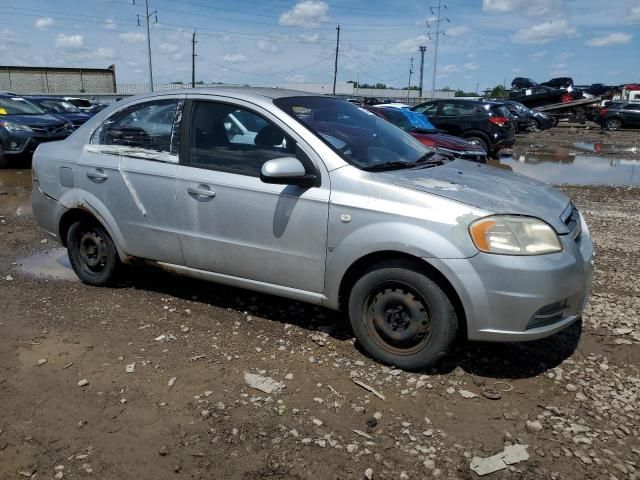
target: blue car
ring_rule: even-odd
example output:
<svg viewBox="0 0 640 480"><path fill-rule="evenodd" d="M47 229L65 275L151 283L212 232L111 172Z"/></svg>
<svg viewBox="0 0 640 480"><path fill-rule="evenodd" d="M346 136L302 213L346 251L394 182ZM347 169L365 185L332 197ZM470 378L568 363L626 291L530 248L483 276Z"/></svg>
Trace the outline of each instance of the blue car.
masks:
<svg viewBox="0 0 640 480"><path fill-rule="evenodd" d="M26 99L42 108L46 112L64 118L66 121L71 123L75 129L82 125L94 115L94 113L88 113L81 110L70 102L60 97L40 96L27 96Z"/></svg>
<svg viewBox="0 0 640 480"><path fill-rule="evenodd" d="M49 114L39 107L22 97L17 96L0 94L0 168L5 168L9 166L11 160L22 155L31 155L40 143L64 139L73 132L73 125L68 121L58 116Z"/></svg>

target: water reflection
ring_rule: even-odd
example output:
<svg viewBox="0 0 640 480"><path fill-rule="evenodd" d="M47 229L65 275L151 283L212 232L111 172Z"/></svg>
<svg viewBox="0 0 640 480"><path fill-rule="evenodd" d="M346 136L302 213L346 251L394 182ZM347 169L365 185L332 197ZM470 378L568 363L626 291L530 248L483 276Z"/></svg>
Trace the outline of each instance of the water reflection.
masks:
<svg viewBox="0 0 640 480"><path fill-rule="evenodd" d="M640 185L640 160L618 159L577 154L566 149L559 149L554 151L539 151L522 154L515 158L509 157L500 158L498 167L503 168L510 168L514 171L551 184L586 185Z"/></svg>

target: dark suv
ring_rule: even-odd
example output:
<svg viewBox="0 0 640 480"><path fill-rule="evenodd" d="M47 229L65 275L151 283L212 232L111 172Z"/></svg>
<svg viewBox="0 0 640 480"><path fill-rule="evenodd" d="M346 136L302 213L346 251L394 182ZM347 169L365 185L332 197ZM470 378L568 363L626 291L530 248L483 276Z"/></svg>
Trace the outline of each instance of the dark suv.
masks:
<svg viewBox="0 0 640 480"><path fill-rule="evenodd" d="M9 166L9 160L13 157L20 155L32 153L40 143L44 142L64 139L74 131L71 123L60 117L48 114L39 107L21 97L0 94L0 168L5 168Z"/></svg>
<svg viewBox="0 0 640 480"><path fill-rule="evenodd" d="M501 102L454 99L442 99L440 100L433 100L414 106L412 110L425 114L437 128L450 134L464 138L468 141L479 145L489 154L495 156L500 149L512 146L515 142L515 125L508 111Z"/></svg>
<svg viewBox="0 0 640 480"><path fill-rule="evenodd" d="M610 130L618 130L621 128L640 128L640 103L636 102L621 102L619 103L613 103L600 109L598 117L596 120L603 128Z"/></svg>

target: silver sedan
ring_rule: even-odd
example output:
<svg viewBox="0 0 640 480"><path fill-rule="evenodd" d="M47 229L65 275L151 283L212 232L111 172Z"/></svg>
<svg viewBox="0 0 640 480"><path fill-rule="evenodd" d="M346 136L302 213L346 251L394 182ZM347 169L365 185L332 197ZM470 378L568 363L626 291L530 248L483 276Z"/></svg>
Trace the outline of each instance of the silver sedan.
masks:
<svg viewBox="0 0 640 480"><path fill-rule="evenodd" d="M34 156L33 210L40 225L67 248L72 265L82 282L97 286L113 285L124 272L122 266L134 259L149 261L181 274L308 302L346 311L358 341L374 359L408 369L421 369L438 361L461 331L471 340L514 341L539 339L566 328L579 318L588 296L592 267L592 242L584 219L567 197L547 185L510 172L462 160L448 161L398 128L344 100L279 89L192 89L131 97L99 113L64 141L40 145Z"/></svg>

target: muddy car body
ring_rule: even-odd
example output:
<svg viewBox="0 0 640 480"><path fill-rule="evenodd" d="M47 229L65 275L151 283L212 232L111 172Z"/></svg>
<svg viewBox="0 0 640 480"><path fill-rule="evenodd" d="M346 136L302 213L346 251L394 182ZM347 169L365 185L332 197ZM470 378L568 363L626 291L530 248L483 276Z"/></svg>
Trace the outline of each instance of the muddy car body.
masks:
<svg viewBox="0 0 640 480"><path fill-rule="evenodd" d="M511 341L539 339L564 329L579 318L587 297L591 273L592 244L584 219L564 195L540 182L481 164L460 160L447 162L402 130L341 100L279 89L219 89L160 93L131 98L98 114L64 141L39 147L34 160L33 212L41 226L68 248L71 263L83 282L99 286L114 283L124 263L136 258L155 262L174 272L348 311L355 335L375 359L409 369L422 368L438 360L458 333L463 332L472 340ZM255 132L252 144L234 142L228 116L242 112L244 125Z"/></svg>

